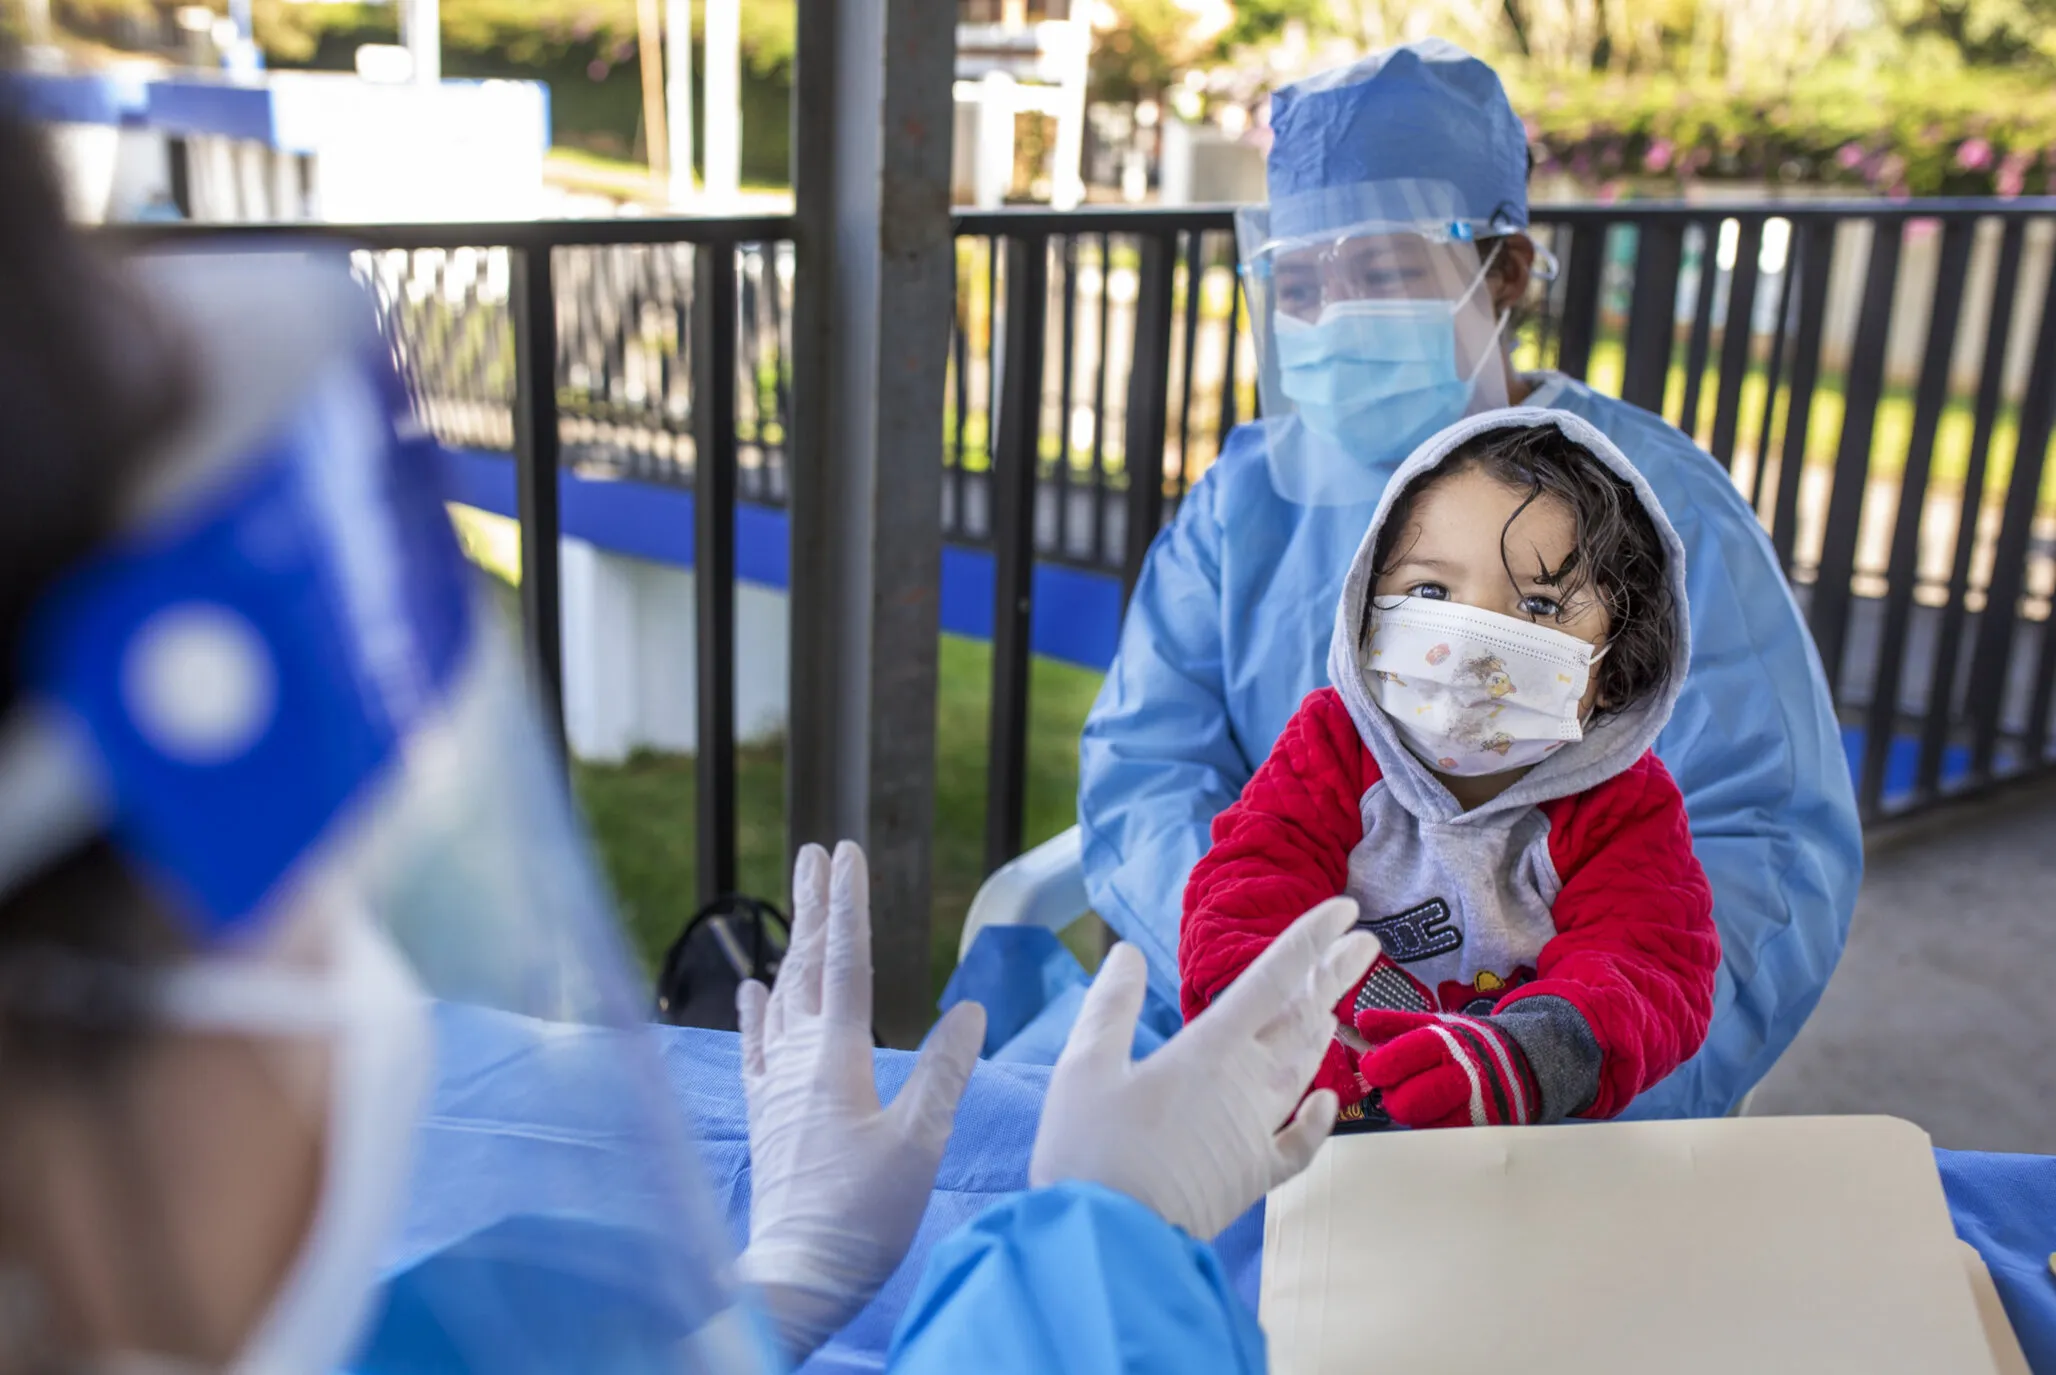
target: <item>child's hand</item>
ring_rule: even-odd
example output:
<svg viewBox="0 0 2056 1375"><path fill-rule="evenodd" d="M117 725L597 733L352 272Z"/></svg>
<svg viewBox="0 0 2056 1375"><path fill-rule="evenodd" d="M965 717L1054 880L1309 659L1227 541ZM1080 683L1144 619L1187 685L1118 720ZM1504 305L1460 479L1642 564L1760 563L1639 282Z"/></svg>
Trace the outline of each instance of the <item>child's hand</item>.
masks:
<svg viewBox="0 0 2056 1375"><path fill-rule="evenodd" d="M1524 1124L1538 1116L1540 1092L1526 1057L1516 1040L1490 1018L1366 1009L1356 1015L1356 1029L1368 1045L1358 1065L1364 1083L1380 1092L1382 1109L1397 1123L1414 1128Z"/></svg>

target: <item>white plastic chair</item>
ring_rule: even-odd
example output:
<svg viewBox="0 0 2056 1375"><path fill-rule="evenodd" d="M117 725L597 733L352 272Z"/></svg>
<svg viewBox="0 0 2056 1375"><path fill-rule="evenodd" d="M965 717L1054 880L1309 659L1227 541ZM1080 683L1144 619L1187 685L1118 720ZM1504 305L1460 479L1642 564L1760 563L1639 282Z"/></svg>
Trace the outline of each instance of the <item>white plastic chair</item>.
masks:
<svg viewBox="0 0 2056 1375"><path fill-rule="evenodd" d="M1076 825L1002 866L987 878L975 894L962 929L958 957L961 962L980 932L987 926L1037 926L1059 933L1091 910L1082 874L1082 837Z"/></svg>

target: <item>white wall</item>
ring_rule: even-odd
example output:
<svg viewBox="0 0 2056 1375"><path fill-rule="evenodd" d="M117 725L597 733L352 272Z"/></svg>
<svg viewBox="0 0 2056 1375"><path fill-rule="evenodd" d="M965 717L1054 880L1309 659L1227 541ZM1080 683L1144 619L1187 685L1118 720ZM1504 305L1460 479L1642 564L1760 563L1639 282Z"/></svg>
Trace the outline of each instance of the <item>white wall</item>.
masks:
<svg viewBox="0 0 2056 1375"><path fill-rule="evenodd" d="M1263 201L1266 193L1264 154L1256 145L1230 139L1212 124L1193 124L1171 117L1162 125L1162 153L1159 166L1159 197L1164 204L1243 204Z"/></svg>
<svg viewBox="0 0 2056 1375"><path fill-rule="evenodd" d="M568 738L574 756L596 762L616 762L640 748L686 753L696 748L696 583L691 570L607 552L579 539L564 539L561 547L564 702ZM736 728L739 741L761 741L782 732L786 718L789 617L786 592L740 581L736 589Z"/></svg>
<svg viewBox="0 0 2056 1375"><path fill-rule="evenodd" d="M70 215L77 222L93 224L134 220L149 209L170 205L169 162L163 137L154 131L113 125L61 123L46 126L50 149L62 181Z"/></svg>

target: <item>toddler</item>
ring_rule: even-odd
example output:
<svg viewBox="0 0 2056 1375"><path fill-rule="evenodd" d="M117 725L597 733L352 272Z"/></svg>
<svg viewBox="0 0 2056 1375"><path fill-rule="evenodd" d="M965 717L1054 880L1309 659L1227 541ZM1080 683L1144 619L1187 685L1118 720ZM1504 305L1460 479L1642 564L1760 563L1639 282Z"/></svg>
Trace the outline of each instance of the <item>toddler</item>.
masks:
<svg viewBox="0 0 2056 1375"><path fill-rule="evenodd" d="M1572 414L1520 408L1477 415L1431 438L1395 473L1345 580L1328 661L1331 686L1308 695L1239 799L1213 822L1213 846L1188 879L1180 944L1183 1007L1188 1020L1222 992L1299 913L1337 892L1353 896L1384 952L1338 1009L1339 1031L1315 1084L1339 1092L1345 1124L1433 1127L1613 1117L1696 1051L1706 1036L1720 954L1707 881L1693 853L1682 796L1651 748L1673 707L1689 658L1682 545L1646 483L1604 434Z"/></svg>

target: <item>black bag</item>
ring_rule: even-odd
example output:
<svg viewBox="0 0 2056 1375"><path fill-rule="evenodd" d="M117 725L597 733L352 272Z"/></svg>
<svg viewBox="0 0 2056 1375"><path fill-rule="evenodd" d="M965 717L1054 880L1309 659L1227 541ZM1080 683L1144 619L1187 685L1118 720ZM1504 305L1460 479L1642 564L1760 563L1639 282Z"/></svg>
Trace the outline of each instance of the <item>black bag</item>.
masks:
<svg viewBox="0 0 2056 1375"><path fill-rule="evenodd" d="M771 903L745 895L729 894L714 899L690 918L665 955L656 984L654 1019L665 1024L731 1031L738 1030L736 992L746 979L755 978L769 986L774 983L791 933L788 918Z"/></svg>

